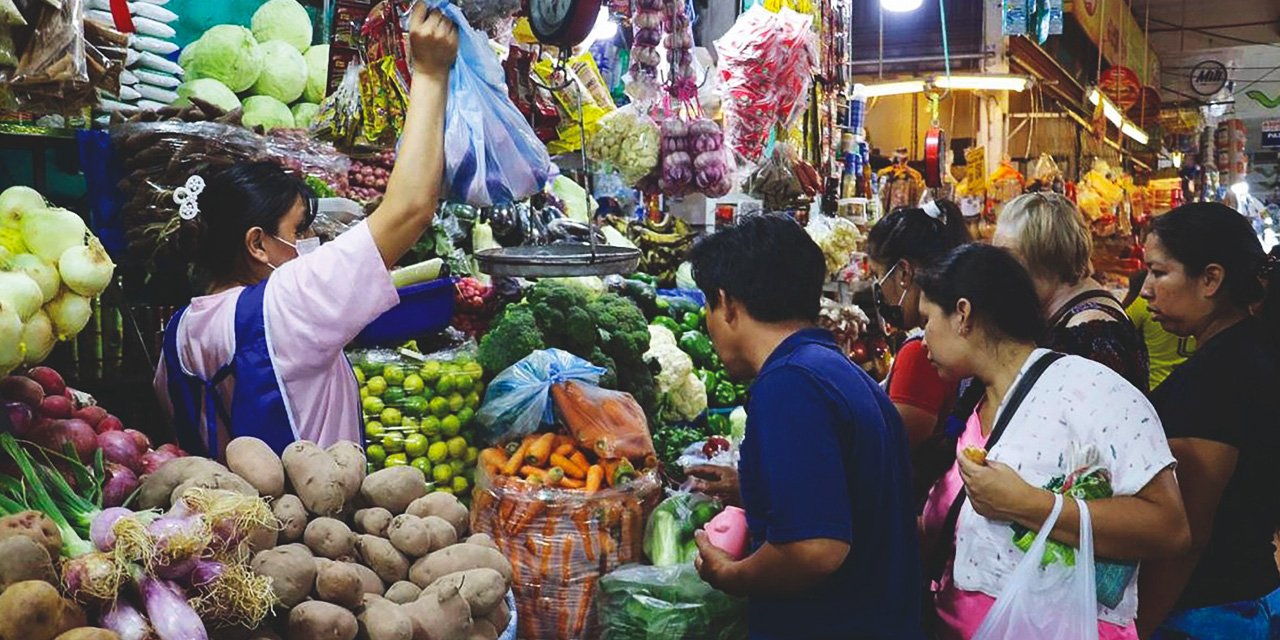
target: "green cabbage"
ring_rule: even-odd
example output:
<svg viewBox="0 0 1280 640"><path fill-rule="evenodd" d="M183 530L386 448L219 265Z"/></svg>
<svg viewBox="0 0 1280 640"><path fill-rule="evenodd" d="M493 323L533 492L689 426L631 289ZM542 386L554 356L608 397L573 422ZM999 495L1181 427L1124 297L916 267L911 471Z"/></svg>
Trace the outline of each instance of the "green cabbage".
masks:
<svg viewBox="0 0 1280 640"><path fill-rule="evenodd" d="M308 75L303 97L307 102L320 103L325 96L327 91L330 51L329 44L313 46L307 50L303 57L307 65Z"/></svg>
<svg viewBox="0 0 1280 640"><path fill-rule="evenodd" d="M293 128L295 124L292 113L287 105L280 101L269 96L252 96L244 100L242 121L245 127L250 128L261 125L267 130L275 128Z"/></svg>
<svg viewBox="0 0 1280 640"><path fill-rule="evenodd" d="M298 128L309 128L314 122L319 112L320 108L317 104L305 102L301 102L292 106L292 112L294 119L295 126Z"/></svg>
<svg viewBox="0 0 1280 640"><path fill-rule="evenodd" d="M260 45L264 58L270 64L265 64L263 69L252 89L253 94L269 96L287 104L299 100L307 83L307 67L302 55L288 43L278 40L266 41Z"/></svg>
<svg viewBox="0 0 1280 640"><path fill-rule="evenodd" d="M306 51L312 42L312 26L310 18L304 7L295 0L271 0L261 6L254 14L251 21L252 33L261 41L282 40L295 48L300 53Z"/></svg>
<svg viewBox="0 0 1280 640"><path fill-rule="evenodd" d="M186 80L209 78L219 80L235 93L246 91L256 82L264 66L262 51L252 33L243 27L232 25L219 25L210 29L198 40L183 51L179 61L186 73Z"/></svg>
<svg viewBox="0 0 1280 640"><path fill-rule="evenodd" d="M180 99L174 102L172 106L183 107L190 105L189 98L194 97L229 112L241 108L241 100L224 83L212 78L202 78L183 83L175 90Z"/></svg>

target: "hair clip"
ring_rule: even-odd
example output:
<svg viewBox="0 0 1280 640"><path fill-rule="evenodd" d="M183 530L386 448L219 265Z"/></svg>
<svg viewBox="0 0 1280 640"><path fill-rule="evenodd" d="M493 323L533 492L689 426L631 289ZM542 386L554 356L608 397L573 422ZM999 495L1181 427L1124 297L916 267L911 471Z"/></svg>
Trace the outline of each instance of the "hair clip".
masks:
<svg viewBox="0 0 1280 640"><path fill-rule="evenodd" d="M205 187L205 181L198 175L191 175L186 182L185 185L174 190L173 199L175 203L179 205L179 217L184 220L193 220L199 213L198 197Z"/></svg>

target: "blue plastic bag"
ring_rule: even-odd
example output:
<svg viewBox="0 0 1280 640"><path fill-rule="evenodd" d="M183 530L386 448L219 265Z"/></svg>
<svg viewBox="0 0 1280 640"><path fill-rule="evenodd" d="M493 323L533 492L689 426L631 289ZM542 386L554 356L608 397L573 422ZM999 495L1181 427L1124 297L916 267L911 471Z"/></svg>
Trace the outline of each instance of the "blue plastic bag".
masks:
<svg viewBox="0 0 1280 640"><path fill-rule="evenodd" d="M554 422L553 406L549 400L551 385L575 380L595 386L606 370L563 350L549 349L534 352L498 375L488 387L483 404L476 416L484 440L497 442L537 432L541 424Z"/></svg>
<svg viewBox="0 0 1280 640"><path fill-rule="evenodd" d="M541 191L547 181L551 163L547 151L523 116L510 100L502 69L490 46L486 35L470 26L459 7L444 0L420 0L430 9L438 10L458 25L460 42L457 56L451 71L445 117L445 182L448 200L483 207L525 199Z"/></svg>

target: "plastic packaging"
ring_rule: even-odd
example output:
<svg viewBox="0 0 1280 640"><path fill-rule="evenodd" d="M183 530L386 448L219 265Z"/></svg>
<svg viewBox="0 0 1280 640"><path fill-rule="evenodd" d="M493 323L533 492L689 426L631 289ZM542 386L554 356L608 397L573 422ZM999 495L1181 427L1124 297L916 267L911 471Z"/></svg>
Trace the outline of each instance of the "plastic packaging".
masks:
<svg viewBox="0 0 1280 640"><path fill-rule="evenodd" d="M599 608L602 637L608 640L648 640L654 638L679 638L683 640L744 640L747 636L747 600L733 597L712 588L701 579L691 563L664 567L636 565L623 566L600 580Z"/></svg>
<svg viewBox="0 0 1280 640"><path fill-rule="evenodd" d="M48 105L61 112L73 109L77 103L94 98L89 75L84 27L84 9L82 0L63 0L60 8L44 6L11 80L17 99L31 106Z"/></svg>
<svg viewBox="0 0 1280 640"><path fill-rule="evenodd" d="M550 173L550 159L544 146L528 123L509 98L502 68L493 55L486 35L470 27L460 8L442 0L420 0L437 9L458 24L460 41L459 52L449 78L449 96L445 116L445 178L448 198L481 207L521 200L541 191Z"/></svg>
<svg viewBox="0 0 1280 640"><path fill-rule="evenodd" d="M1055 493L1053 509L1030 548L1011 575L982 624L974 634L973 640L1020 640L1026 638L1045 640L1098 640L1098 608L1095 591L1093 559L1093 534L1087 505L1084 500L1076 499L1080 514L1080 544L1074 568L1059 564L1041 565L1048 539L1062 510L1063 496Z"/></svg>
<svg viewBox="0 0 1280 640"><path fill-rule="evenodd" d="M702 494L679 491L673 493L656 508L646 524L644 547L645 554L655 566L667 566L685 563L692 563L698 552L694 537L695 532L708 524L724 509L715 499Z"/></svg>
<svg viewBox="0 0 1280 640"><path fill-rule="evenodd" d="M596 602L597 587L601 579L619 566L642 560L645 522L662 497L661 482L655 473L646 473L625 484L591 494L538 487L518 478L492 476L480 471L471 514L471 530L489 534L513 565L513 588L517 604L520 638L528 640L587 638L601 637Z"/></svg>
<svg viewBox="0 0 1280 640"><path fill-rule="evenodd" d="M589 135L587 151L592 158L618 170L625 184L634 185L651 172L658 163L660 146L660 132L656 122L640 110L636 103L631 103L601 118L593 135Z"/></svg>
<svg viewBox="0 0 1280 640"><path fill-rule="evenodd" d="M482 434L490 441L498 441L521 437L535 432L544 423L551 423L554 418L550 397L552 384L573 380L595 385L606 370L558 348L536 351L501 373L492 381L485 395L483 404L477 416Z"/></svg>
<svg viewBox="0 0 1280 640"><path fill-rule="evenodd" d="M745 189L747 193L762 200L766 211L776 211L784 209L788 204L804 196L804 191L794 169L795 153L787 142L777 142L768 158L757 167L748 178Z"/></svg>
<svg viewBox="0 0 1280 640"><path fill-rule="evenodd" d="M571 379L552 384L550 391L555 403L556 415L583 447L593 451L602 458L625 458L635 461L647 460L655 456L645 412L630 394L601 388L593 384Z"/></svg>

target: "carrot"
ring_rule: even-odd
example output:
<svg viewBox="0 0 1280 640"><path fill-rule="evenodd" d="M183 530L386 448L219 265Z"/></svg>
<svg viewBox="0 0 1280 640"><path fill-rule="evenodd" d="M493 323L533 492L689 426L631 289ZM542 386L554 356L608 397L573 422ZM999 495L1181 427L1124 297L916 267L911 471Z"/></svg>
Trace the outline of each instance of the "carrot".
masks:
<svg viewBox="0 0 1280 640"><path fill-rule="evenodd" d="M559 485L564 488L576 490L581 490L586 486L584 481L566 476L566 477L560 480Z"/></svg>
<svg viewBox="0 0 1280 640"><path fill-rule="evenodd" d="M579 508L574 513L571 519L581 538L584 552L588 562L595 563L595 554L593 546L589 520L590 510L583 508Z"/></svg>
<svg viewBox="0 0 1280 640"><path fill-rule="evenodd" d="M501 469L504 475L512 476L518 473L527 453L531 440L526 438L519 446L515 452L506 461Z"/></svg>
<svg viewBox="0 0 1280 640"><path fill-rule="evenodd" d="M491 474L498 474L507 462L506 454L499 449L491 447L483 450L479 453L478 463L481 468Z"/></svg>
<svg viewBox="0 0 1280 640"><path fill-rule="evenodd" d="M564 536L564 543L562 549L562 580L563 584L568 585L572 579L574 539L572 536Z"/></svg>
<svg viewBox="0 0 1280 640"><path fill-rule="evenodd" d="M527 507L510 529L509 533L513 536L518 536L530 522L544 511L546 507L546 503L540 500L530 499Z"/></svg>
<svg viewBox="0 0 1280 640"><path fill-rule="evenodd" d="M535 481L539 484L546 484L546 471L542 469L529 465L525 465L519 468L519 473L527 479L531 481Z"/></svg>
<svg viewBox="0 0 1280 640"><path fill-rule="evenodd" d="M532 445L528 448L524 457L524 464L532 465L540 467L546 465L554 443L555 434L550 433L546 433L535 440Z"/></svg>
<svg viewBox="0 0 1280 640"><path fill-rule="evenodd" d="M591 494L597 492L600 488L605 475L603 466L597 464L589 467L586 476L585 487L586 493Z"/></svg>
<svg viewBox="0 0 1280 640"><path fill-rule="evenodd" d="M562 468L566 476L576 479L584 479L586 474L586 468L579 467L576 463L562 455L553 453L550 457L550 463L556 467Z"/></svg>
<svg viewBox="0 0 1280 640"><path fill-rule="evenodd" d="M581 469L586 470L591 466L584 454L580 451L576 451L568 458L572 461Z"/></svg>
<svg viewBox="0 0 1280 640"><path fill-rule="evenodd" d="M566 457L570 457L577 447L572 443L565 443L554 448L553 453Z"/></svg>
<svg viewBox="0 0 1280 640"><path fill-rule="evenodd" d="M565 473L563 469L554 466L545 472L543 480L544 485L548 487L555 487L560 485L565 478Z"/></svg>
<svg viewBox="0 0 1280 640"><path fill-rule="evenodd" d="M516 506L516 501L513 495L509 493L501 498L498 511L498 518L502 523L510 522Z"/></svg>
<svg viewBox="0 0 1280 640"><path fill-rule="evenodd" d="M574 630L574 635L580 635L583 631L586 625L589 614L592 608L591 605L594 596L596 576L587 576L582 585L582 592L579 601L579 608Z"/></svg>
<svg viewBox="0 0 1280 640"><path fill-rule="evenodd" d="M544 525L542 532L542 539L540 543L543 548L539 572L540 582L544 584L548 579L550 572L550 563L553 555L554 547L553 543L557 520L552 514L548 513Z"/></svg>

